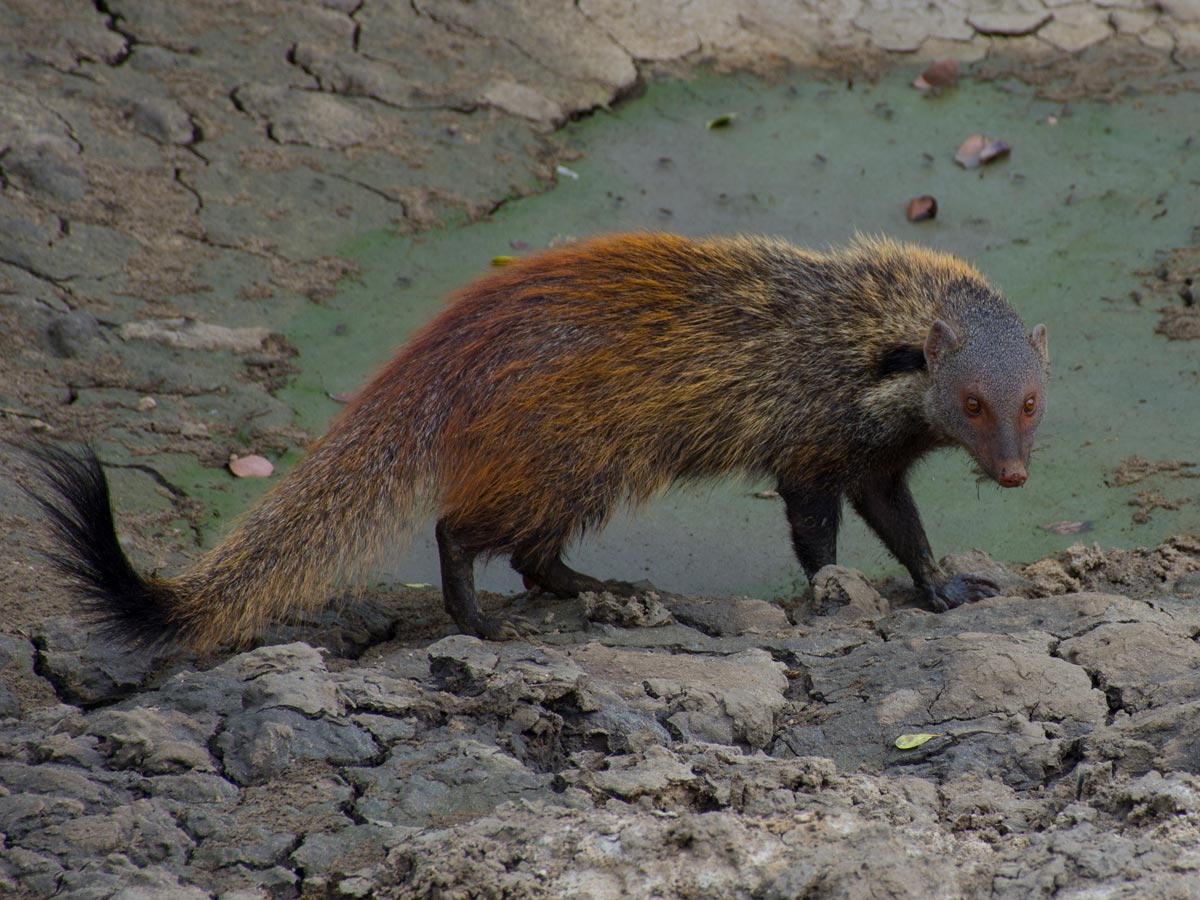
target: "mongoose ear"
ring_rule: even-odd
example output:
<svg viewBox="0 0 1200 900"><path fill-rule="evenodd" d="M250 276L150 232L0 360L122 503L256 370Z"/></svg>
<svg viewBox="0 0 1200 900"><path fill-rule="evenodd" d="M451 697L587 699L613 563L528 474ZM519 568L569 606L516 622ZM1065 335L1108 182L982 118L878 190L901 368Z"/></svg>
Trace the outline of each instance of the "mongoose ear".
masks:
<svg viewBox="0 0 1200 900"><path fill-rule="evenodd" d="M1049 363L1047 339L1047 332L1044 324L1038 324L1033 329L1030 335L1030 343L1038 354L1042 362L1043 366L1048 367Z"/></svg>
<svg viewBox="0 0 1200 900"><path fill-rule="evenodd" d="M936 319L931 326L924 344L924 352L927 365L931 370L943 355L956 349L959 344L959 339L951 326L941 319Z"/></svg>

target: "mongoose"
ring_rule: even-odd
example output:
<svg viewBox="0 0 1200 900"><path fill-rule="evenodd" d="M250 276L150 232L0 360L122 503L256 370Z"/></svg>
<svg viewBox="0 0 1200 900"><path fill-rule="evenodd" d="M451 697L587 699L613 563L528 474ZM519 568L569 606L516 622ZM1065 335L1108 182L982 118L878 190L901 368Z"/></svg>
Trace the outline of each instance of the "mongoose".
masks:
<svg viewBox="0 0 1200 900"><path fill-rule="evenodd" d="M850 503L910 573L932 609L945 610L998 592L986 577L945 575L935 561L906 482L907 469L934 447L960 444L1000 486L1024 484L1032 439L1044 413L1048 354L1044 325L1028 333L1016 314L973 267L949 255L887 240L861 238L844 250L821 254L763 238L694 240L662 233L607 236L533 255L470 283L363 388L303 459L196 567L174 578L138 574L118 544L104 474L90 447L82 455L47 447L37 451L50 492L41 498L57 536L56 560L103 619L133 640L174 639L199 650L245 641L288 610L326 604L331 585L361 571L425 515L435 511L445 607L462 631L488 639L507 635L506 624L481 613L473 585L474 559L506 553L527 584L563 596L614 585L568 569L561 556L572 540L603 525L618 504L636 505L674 483L737 474L773 477L784 501L796 556L808 577L834 561L842 498Z"/></svg>

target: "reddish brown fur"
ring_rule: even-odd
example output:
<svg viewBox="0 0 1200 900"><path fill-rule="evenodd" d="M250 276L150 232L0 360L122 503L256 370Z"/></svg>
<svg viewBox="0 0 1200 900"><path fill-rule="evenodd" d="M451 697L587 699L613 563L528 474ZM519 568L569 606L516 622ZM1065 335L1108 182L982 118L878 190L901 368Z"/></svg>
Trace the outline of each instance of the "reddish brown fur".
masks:
<svg viewBox="0 0 1200 900"><path fill-rule="evenodd" d="M432 508L460 535L470 553L514 553L547 564L585 530L602 526L619 503L639 504L675 481L742 473L771 474L792 485L847 490L887 458L911 460L943 440L922 417L928 380L924 372L881 380L875 374L881 353L897 344L920 345L935 317L958 323L954 295L971 295L961 303L1002 305L974 270L949 256L893 243L864 241L841 253L816 255L779 242L746 239L695 241L660 233L600 238L522 260L466 286L358 395L304 460L223 543L182 576L152 582L170 601L168 616L184 639L199 648L247 638L288 609L325 603L331 581L358 573Z"/></svg>

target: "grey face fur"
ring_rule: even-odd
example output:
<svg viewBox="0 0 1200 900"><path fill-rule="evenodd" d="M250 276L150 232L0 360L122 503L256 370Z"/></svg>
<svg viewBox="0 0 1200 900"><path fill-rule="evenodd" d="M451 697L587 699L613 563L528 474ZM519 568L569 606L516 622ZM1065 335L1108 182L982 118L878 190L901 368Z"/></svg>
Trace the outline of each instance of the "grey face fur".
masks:
<svg viewBox="0 0 1200 900"><path fill-rule="evenodd" d="M930 421L950 439L968 450L991 479L1008 488L1024 484L1033 437L1044 413L1048 356L1045 326L1039 325L1028 335L1017 317L1006 310L990 316L986 311L987 327L976 327L978 322L959 323L958 329L939 319L932 324L924 348L930 379L925 409Z"/></svg>

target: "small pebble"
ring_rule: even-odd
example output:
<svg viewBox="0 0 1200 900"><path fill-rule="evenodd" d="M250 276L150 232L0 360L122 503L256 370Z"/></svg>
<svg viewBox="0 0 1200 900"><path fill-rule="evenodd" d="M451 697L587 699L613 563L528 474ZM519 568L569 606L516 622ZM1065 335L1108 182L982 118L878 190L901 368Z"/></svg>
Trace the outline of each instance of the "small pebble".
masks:
<svg viewBox="0 0 1200 900"><path fill-rule="evenodd" d="M100 327L97 318L86 310L78 309L56 318L47 326L46 335L53 351L61 357L68 358L80 357L85 354L90 344L100 337Z"/></svg>

